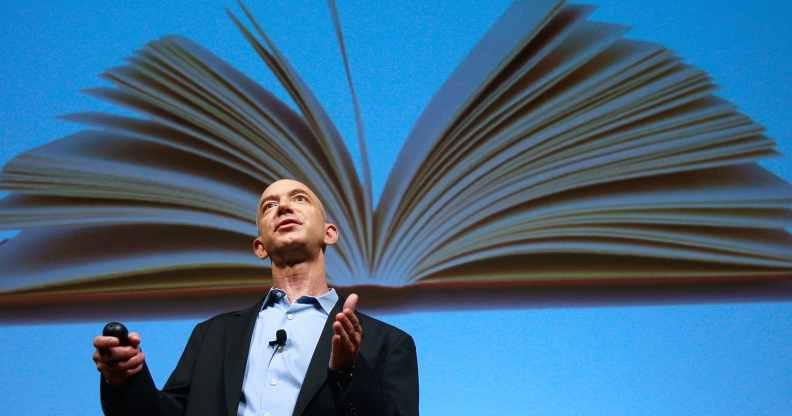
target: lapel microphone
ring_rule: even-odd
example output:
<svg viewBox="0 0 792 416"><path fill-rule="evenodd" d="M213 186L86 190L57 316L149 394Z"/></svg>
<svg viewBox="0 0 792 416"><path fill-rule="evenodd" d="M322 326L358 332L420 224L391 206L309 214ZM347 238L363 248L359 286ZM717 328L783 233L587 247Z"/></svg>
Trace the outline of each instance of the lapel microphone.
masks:
<svg viewBox="0 0 792 416"><path fill-rule="evenodd" d="M283 329L278 329L276 332L276 340L269 341L269 345L275 347L276 352L285 346L287 338L287 332Z"/></svg>

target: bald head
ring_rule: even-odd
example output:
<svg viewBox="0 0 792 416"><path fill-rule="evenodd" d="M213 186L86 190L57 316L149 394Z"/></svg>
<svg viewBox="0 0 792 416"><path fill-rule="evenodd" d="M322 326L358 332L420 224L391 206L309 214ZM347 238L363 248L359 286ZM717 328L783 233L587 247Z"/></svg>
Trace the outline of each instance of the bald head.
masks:
<svg viewBox="0 0 792 416"><path fill-rule="evenodd" d="M327 245L336 243L338 235L336 226L326 222L326 214L323 204L316 194L306 185L298 181L290 179L283 179L274 182L265 189L260 198L256 217L258 232L258 236L254 242L254 250L260 258L272 257L273 261L280 257L284 259L288 253L294 258L311 258L318 251L324 252Z"/></svg>

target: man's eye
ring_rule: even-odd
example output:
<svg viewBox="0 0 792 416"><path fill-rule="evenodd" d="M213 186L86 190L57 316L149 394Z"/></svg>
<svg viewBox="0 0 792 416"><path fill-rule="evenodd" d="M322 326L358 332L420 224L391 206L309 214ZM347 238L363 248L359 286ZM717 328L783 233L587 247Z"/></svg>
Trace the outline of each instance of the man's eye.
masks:
<svg viewBox="0 0 792 416"><path fill-rule="evenodd" d="M263 205L263 211L266 211L278 205L274 202L268 202Z"/></svg>
<svg viewBox="0 0 792 416"><path fill-rule="evenodd" d="M306 197L303 195L297 195L294 197L295 201L303 202L307 201L307 197Z"/></svg>

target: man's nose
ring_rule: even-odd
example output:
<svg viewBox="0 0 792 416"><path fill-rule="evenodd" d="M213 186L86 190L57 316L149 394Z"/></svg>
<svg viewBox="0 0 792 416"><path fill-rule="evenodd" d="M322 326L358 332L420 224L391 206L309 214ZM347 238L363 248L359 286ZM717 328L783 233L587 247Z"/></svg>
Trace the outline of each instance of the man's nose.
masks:
<svg viewBox="0 0 792 416"><path fill-rule="evenodd" d="M291 203L288 198L286 198L278 202L278 210L277 215L281 215L285 213L290 213L292 212Z"/></svg>

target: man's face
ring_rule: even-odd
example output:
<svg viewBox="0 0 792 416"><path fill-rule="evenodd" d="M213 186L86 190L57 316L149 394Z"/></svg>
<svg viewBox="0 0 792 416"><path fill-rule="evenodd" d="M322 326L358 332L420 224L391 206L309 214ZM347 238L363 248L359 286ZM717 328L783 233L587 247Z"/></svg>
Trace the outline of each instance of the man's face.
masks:
<svg viewBox="0 0 792 416"><path fill-rule="evenodd" d="M301 183L293 180L284 179L275 182L262 193L257 214L259 231L259 236L254 242L254 252L261 258L272 257L274 261L284 258L314 254L326 245L335 243L336 237L336 230L334 225L325 223L325 218L321 201L308 187Z"/></svg>

